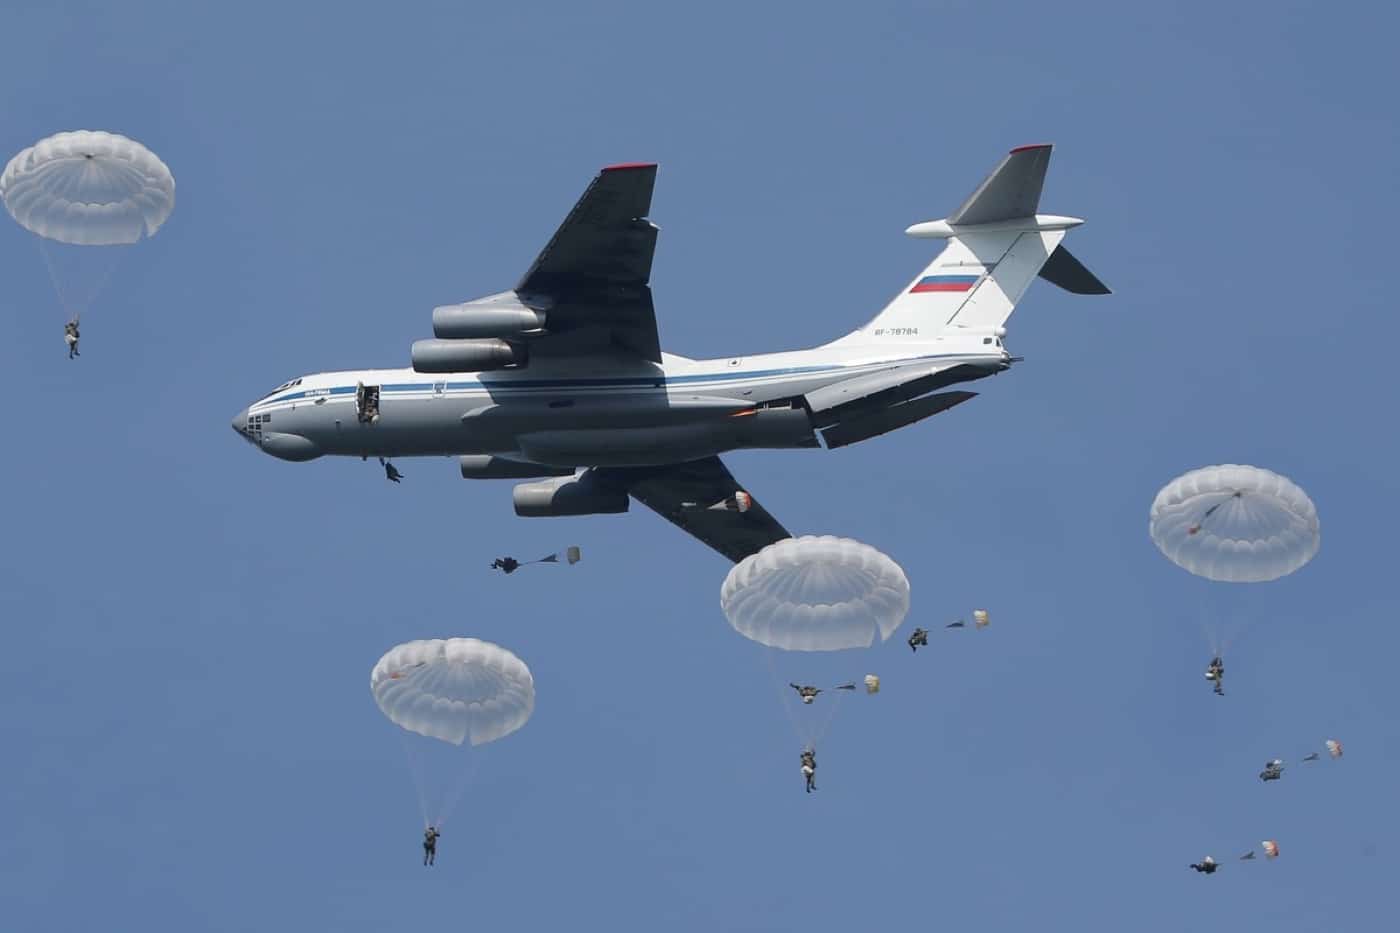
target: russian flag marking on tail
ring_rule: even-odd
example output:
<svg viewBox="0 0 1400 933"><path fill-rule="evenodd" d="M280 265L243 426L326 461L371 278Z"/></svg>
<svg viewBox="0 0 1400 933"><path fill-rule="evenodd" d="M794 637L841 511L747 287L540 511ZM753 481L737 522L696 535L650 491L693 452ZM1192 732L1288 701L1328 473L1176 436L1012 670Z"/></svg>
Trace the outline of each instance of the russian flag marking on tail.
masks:
<svg viewBox="0 0 1400 933"><path fill-rule="evenodd" d="M917 293L940 292L964 292L970 290L981 276L975 275L947 274L923 276L910 290L911 294Z"/></svg>

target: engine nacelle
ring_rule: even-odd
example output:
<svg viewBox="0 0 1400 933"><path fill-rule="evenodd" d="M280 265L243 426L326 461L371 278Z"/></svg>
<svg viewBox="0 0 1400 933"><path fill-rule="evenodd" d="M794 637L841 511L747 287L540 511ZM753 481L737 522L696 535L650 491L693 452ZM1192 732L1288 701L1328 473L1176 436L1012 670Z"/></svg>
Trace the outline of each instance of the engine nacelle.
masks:
<svg viewBox="0 0 1400 933"><path fill-rule="evenodd" d="M570 467L554 467L517 461L489 455L468 455L459 457L459 464L462 477L466 479L492 479L572 476L575 470Z"/></svg>
<svg viewBox="0 0 1400 933"><path fill-rule="evenodd" d="M521 303L515 292L504 292L467 302L436 307L432 315L433 331L436 337L446 339L463 339L493 337L507 337L546 327L546 313Z"/></svg>
<svg viewBox="0 0 1400 933"><path fill-rule="evenodd" d="M544 517L623 513L629 510L629 496L625 490L600 482L590 470L578 475L518 485L513 490L514 513L522 517Z"/></svg>
<svg viewBox="0 0 1400 933"><path fill-rule="evenodd" d="M528 359L528 352L525 347L496 338L486 339L427 339L415 341L412 347L411 356L414 370L421 373L477 372L497 370L512 366L524 365Z"/></svg>

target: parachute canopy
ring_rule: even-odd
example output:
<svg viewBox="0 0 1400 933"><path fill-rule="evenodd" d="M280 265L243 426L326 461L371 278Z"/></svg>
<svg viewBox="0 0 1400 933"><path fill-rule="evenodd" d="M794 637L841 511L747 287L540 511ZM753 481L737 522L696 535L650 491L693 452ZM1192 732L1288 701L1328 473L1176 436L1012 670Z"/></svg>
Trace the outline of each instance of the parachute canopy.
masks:
<svg viewBox="0 0 1400 933"><path fill-rule="evenodd" d="M973 611L973 616L976 628L981 629L987 627L990 623L988 611L979 609Z"/></svg>
<svg viewBox="0 0 1400 933"><path fill-rule="evenodd" d="M1278 473L1252 466L1228 464L1197 469L1177 478L1160 490L1151 506L1149 531L1152 539L1164 555L1179 566L1196 575L1220 582L1267 582L1292 573L1308 562L1320 547L1319 521L1314 504L1302 489Z"/></svg>
<svg viewBox="0 0 1400 933"><path fill-rule="evenodd" d="M55 134L18 153L7 165L0 179L0 198L15 220L31 232L48 239L80 246L129 244L155 234L174 209L175 182L170 170L154 153L136 141L117 134L87 130Z"/></svg>
<svg viewBox="0 0 1400 933"><path fill-rule="evenodd" d="M890 557L859 541L831 536L808 536L781 540L736 564L721 587L720 605L733 628L746 637L773 648L794 651L831 651L867 647L890 636L904 620L910 606L910 585L902 569Z"/></svg>
<svg viewBox="0 0 1400 933"><path fill-rule="evenodd" d="M1338 759L1343 756L1343 744L1336 740L1328 739L1325 743L1326 747L1331 758Z"/></svg>
<svg viewBox="0 0 1400 933"><path fill-rule="evenodd" d="M569 546L566 550L566 556L567 562L571 565L577 563L581 558L581 549L577 546Z"/></svg>
<svg viewBox="0 0 1400 933"><path fill-rule="evenodd" d="M458 745L469 739L473 746L500 739L523 726L533 711L535 696L533 678L527 666L512 653L492 643L472 638L416 640L393 648L380 659L371 673L371 688L378 706L391 721L409 731Z"/></svg>
<svg viewBox="0 0 1400 933"><path fill-rule="evenodd" d="M868 674L864 678L864 683L868 694L877 694L880 689L880 679L878 675Z"/></svg>

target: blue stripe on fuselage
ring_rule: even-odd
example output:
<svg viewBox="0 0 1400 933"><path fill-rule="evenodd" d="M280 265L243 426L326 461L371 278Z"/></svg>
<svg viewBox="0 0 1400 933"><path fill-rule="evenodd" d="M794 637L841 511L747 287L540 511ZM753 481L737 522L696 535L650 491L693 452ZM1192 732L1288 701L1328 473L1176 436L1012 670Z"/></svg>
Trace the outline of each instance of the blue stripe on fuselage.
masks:
<svg viewBox="0 0 1400 933"><path fill-rule="evenodd" d="M558 389L651 387L658 388L674 385L710 382L730 382L771 377L829 372L836 373L846 369L858 369L874 366L901 366L934 359L963 358L975 355L964 352L931 355L895 360L856 364L810 366L751 371L740 371L668 376L539 379L511 379L487 384L478 379L445 383L445 391L479 388L494 391L551 388ZM259 402L257 408L309 397L354 394L357 386L338 386L298 391ZM385 393L431 391L440 383L435 382L382 384L380 388L381 398Z"/></svg>

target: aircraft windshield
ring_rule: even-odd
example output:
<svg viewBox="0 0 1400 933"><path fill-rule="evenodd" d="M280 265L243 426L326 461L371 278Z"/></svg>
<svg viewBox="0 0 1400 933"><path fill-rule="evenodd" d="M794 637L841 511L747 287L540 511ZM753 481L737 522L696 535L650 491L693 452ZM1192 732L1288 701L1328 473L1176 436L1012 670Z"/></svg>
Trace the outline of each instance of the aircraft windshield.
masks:
<svg viewBox="0 0 1400 933"><path fill-rule="evenodd" d="M267 399L278 393L302 383L302 378L298 378L284 383L276 388L272 390L258 400L259 402Z"/></svg>

